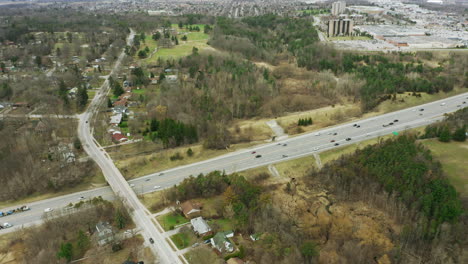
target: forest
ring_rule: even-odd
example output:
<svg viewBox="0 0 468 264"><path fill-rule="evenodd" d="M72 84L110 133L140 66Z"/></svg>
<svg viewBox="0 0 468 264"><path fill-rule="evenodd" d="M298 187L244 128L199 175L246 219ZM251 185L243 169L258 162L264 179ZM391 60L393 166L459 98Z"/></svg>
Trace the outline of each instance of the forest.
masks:
<svg viewBox="0 0 468 264"><path fill-rule="evenodd" d="M468 108L464 108L459 110L454 113L450 114L442 121L435 124L429 125L425 127L424 134L420 136L422 139L429 138L438 138L442 142L448 142L451 140L462 142L466 141L466 137L468 122Z"/></svg>
<svg viewBox="0 0 468 264"><path fill-rule="evenodd" d="M399 263L405 263L405 252L411 252L421 257L423 262L434 263L442 259L458 262L461 256L461 251L467 244L466 235L467 225L466 212L467 204L463 205L455 189L448 181L441 168L441 164L433 159L429 150L417 142L415 136L405 135L394 139L385 140L357 151L353 154L346 155L327 165L321 171L313 171L307 176L311 185L318 180L327 186L336 195L338 200L355 201L363 201L386 211L404 227L402 231L397 238L398 249L394 251L392 257Z"/></svg>

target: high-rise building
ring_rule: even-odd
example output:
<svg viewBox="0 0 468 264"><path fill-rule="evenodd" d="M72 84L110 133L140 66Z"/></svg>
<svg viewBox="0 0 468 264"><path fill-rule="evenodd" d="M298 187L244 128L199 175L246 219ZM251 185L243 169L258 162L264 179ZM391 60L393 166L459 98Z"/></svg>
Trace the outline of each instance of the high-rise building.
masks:
<svg viewBox="0 0 468 264"><path fill-rule="evenodd" d="M350 35L353 31L353 20L349 19L333 19L328 22L328 37Z"/></svg>
<svg viewBox="0 0 468 264"><path fill-rule="evenodd" d="M345 12L344 11L346 7L346 3L343 1L340 1L332 3L332 7L331 12L332 15L337 16L343 12Z"/></svg>

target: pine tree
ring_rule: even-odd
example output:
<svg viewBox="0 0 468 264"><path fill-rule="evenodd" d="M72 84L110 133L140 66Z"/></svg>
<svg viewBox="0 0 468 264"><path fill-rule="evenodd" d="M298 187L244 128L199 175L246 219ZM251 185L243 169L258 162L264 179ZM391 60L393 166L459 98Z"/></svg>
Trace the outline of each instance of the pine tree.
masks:
<svg viewBox="0 0 468 264"><path fill-rule="evenodd" d="M461 142L464 142L466 139L466 126L464 125L463 127L457 128L453 134L453 140Z"/></svg>
<svg viewBox="0 0 468 264"><path fill-rule="evenodd" d="M88 96L86 88L82 86L83 87L78 88L77 95L77 104L79 108L86 106L88 100Z"/></svg>
<svg viewBox="0 0 468 264"><path fill-rule="evenodd" d="M451 139L451 135L449 130L447 126L444 126L441 131L439 137L439 141L444 142L449 142Z"/></svg>
<svg viewBox="0 0 468 264"><path fill-rule="evenodd" d="M114 90L113 91L114 95L118 97L124 93L124 91L122 87L119 83L116 82L114 86Z"/></svg>
<svg viewBox="0 0 468 264"><path fill-rule="evenodd" d="M64 258L68 261L71 261L73 254L73 247L71 243L62 243L60 246L60 248L57 254L57 256L60 260L60 258Z"/></svg>

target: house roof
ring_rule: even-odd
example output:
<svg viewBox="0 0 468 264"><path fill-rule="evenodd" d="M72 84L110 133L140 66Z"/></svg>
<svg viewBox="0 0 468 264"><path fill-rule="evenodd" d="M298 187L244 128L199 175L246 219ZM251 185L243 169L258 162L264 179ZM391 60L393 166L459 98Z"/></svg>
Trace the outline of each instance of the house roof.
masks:
<svg viewBox="0 0 468 264"><path fill-rule="evenodd" d="M211 231L211 229L204 219L202 217L198 217L191 220L191 223L195 232L199 234L203 234L207 233Z"/></svg>
<svg viewBox="0 0 468 264"><path fill-rule="evenodd" d="M100 223L96 224L96 230L99 232L101 232L108 229L111 229L111 225L110 227L109 223L105 222L98 222Z"/></svg>
<svg viewBox="0 0 468 264"><path fill-rule="evenodd" d="M113 124L120 124L122 120L122 114L121 113L111 116L111 120L110 123Z"/></svg>
<svg viewBox="0 0 468 264"><path fill-rule="evenodd" d="M125 136L119 133L114 133L112 136L113 139L119 142L128 140L129 139Z"/></svg>
<svg viewBox="0 0 468 264"><path fill-rule="evenodd" d="M199 212L201 207L199 204L193 203L191 201L187 201L181 204L181 208L185 216L186 215L196 212Z"/></svg>
<svg viewBox="0 0 468 264"><path fill-rule="evenodd" d="M223 232L218 232L212 239L214 245L218 250L222 251L226 249L226 244L230 244L230 241L228 240Z"/></svg>

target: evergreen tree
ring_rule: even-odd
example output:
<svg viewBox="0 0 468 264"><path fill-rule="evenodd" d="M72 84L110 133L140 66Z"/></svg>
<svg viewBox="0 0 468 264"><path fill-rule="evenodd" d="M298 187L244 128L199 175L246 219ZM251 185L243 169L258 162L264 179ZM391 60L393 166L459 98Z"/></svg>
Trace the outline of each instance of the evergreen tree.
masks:
<svg viewBox="0 0 468 264"><path fill-rule="evenodd" d="M88 100L88 96L87 91L85 87L81 86L82 87L78 88L77 95L77 104L79 108L86 106Z"/></svg>
<svg viewBox="0 0 468 264"><path fill-rule="evenodd" d="M73 247L71 243L62 243L60 246L60 248L57 254L57 256L60 260L60 258L64 258L68 261L71 261L73 254Z"/></svg>
<svg viewBox="0 0 468 264"><path fill-rule="evenodd" d="M113 106L112 102L110 98L108 98L107 104L108 108L111 108Z"/></svg>
<svg viewBox="0 0 468 264"><path fill-rule="evenodd" d="M79 253L80 251L80 255L85 253L88 249L90 245L90 240L88 236L81 230L78 231L77 244L76 243L78 251Z"/></svg>
<svg viewBox="0 0 468 264"><path fill-rule="evenodd" d="M63 80L61 80L59 84L59 89L58 93L60 98L66 103L64 104L68 104L67 88Z"/></svg>
<svg viewBox="0 0 468 264"><path fill-rule="evenodd" d="M461 142L464 142L466 139L466 126L464 125L463 127L457 128L453 134L453 140Z"/></svg>
<svg viewBox="0 0 468 264"><path fill-rule="evenodd" d="M118 228L121 229L125 228L125 227L127 224L127 219L125 215L121 210L120 208L116 210L115 217L115 222Z"/></svg>
<svg viewBox="0 0 468 264"><path fill-rule="evenodd" d="M156 41L157 41L161 38L161 34L158 30L154 35L153 33L152 39Z"/></svg>
<svg viewBox="0 0 468 264"><path fill-rule="evenodd" d="M451 134L449 128L446 126L444 126L441 131L439 137L439 141L444 142L449 142L451 139Z"/></svg>
<svg viewBox="0 0 468 264"><path fill-rule="evenodd" d="M114 95L118 97L124 93L124 91L122 87L119 83L116 82L114 86L114 87L113 91Z"/></svg>

